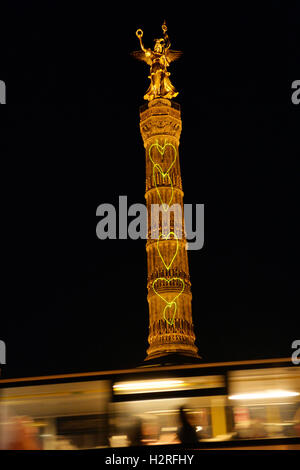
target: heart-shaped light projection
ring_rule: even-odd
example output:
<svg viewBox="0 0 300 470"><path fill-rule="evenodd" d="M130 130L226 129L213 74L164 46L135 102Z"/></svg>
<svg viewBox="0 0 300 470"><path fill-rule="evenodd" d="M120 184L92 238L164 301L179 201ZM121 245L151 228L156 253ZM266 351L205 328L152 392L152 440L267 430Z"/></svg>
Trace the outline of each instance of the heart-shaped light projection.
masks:
<svg viewBox="0 0 300 470"><path fill-rule="evenodd" d="M175 163L177 156L177 151L175 146L169 142L165 141L164 145L160 145L157 140L156 142L152 144L149 148L149 158L153 165L153 177L155 186L160 200L164 211L167 211L173 199L173 186L171 178L169 174L171 169ZM161 165L161 162L154 161L152 152L155 147L158 150L159 154L163 156L165 152L167 147L171 147L174 151L174 157L168 169L164 172ZM170 199L168 203L164 202L162 198L161 193L157 185L155 170L158 170L161 175L162 175L163 181L167 180L167 184L170 184L171 188L171 195Z"/></svg>
<svg viewBox="0 0 300 470"><path fill-rule="evenodd" d="M160 165L154 165L153 168L153 176L155 187L159 197L162 207L165 212L167 212L172 202L174 193L173 186L171 178L168 173L163 173L161 168ZM158 188L157 183L155 169L156 171L157 169L162 176L164 182L165 178L167 182L167 184L170 184L171 190L171 195L169 200L167 204L163 201L159 187Z"/></svg>
<svg viewBox="0 0 300 470"><path fill-rule="evenodd" d="M177 310L177 303L175 301L171 301L173 302L167 304L164 309L163 313L163 317L168 324L173 325ZM171 315L171 321L169 321L166 315L167 315L167 312L170 308L171 310L174 305L174 313L172 317Z"/></svg>
<svg viewBox="0 0 300 470"><path fill-rule="evenodd" d="M154 291L165 303L170 304L176 300L182 293L184 291L185 285L184 280L178 277L174 277L169 279L167 279L163 277L159 277L154 280L152 284L152 287ZM173 281L176 280L180 281L182 285L182 287L179 293L178 293L170 300L166 299L165 297L158 293L155 287L156 283L161 280L164 281L168 284Z"/></svg>
<svg viewBox="0 0 300 470"><path fill-rule="evenodd" d="M177 235L173 232L169 232L169 233L166 237L162 234L160 234L158 239L157 242L157 247L158 253L166 269L169 270L171 267L176 257L178 252L178 248L179 244ZM175 253L171 259L171 262L168 264L167 265L164 258L162 255L159 245L164 242L161 240L169 240L171 235L175 238L176 242L176 244Z"/></svg>
<svg viewBox="0 0 300 470"><path fill-rule="evenodd" d="M168 211L173 198L174 191L171 176L170 178L169 172L175 163L177 156L177 151L175 146L169 142L165 141L164 145L160 145L157 141L149 147L149 158L153 165L153 179L163 210ZM153 290L157 296L161 298L166 304L163 311L163 318L168 324L173 325L177 309L177 303L174 301L183 293L185 286L183 279L176 277L169 279L159 277L153 281L152 286ZM178 253L178 238L174 232L170 232L166 237L162 234L160 234L157 244L157 248L160 258L168 272ZM180 291L170 300L169 300L159 293L157 291L155 287L156 283L161 280L165 281L168 286L170 282L175 280L180 281L182 286ZM160 250L159 245L163 238L168 241L172 234L176 240L176 250L169 264L167 264ZM162 162L156 162L153 158L152 151L155 147L162 157L164 155L167 147L171 147L174 152L174 157L166 172L162 170ZM157 185L157 181L156 176L158 171L161 175L163 184L170 185L171 189L171 196L168 203L164 202L159 188ZM167 320L166 314L174 308L174 312L171 316L171 321Z"/></svg>
<svg viewBox="0 0 300 470"><path fill-rule="evenodd" d="M161 146L158 142L157 140L156 142L152 144L149 148L149 158L153 165L159 167L160 171L161 171L162 175L167 175L175 163L177 156L177 151L175 146L169 142L165 141L164 145ZM174 158L166 172L163 172L160 162L157 162L153 160L152 149L156 148L160 154L161 155L163 156L167 147L171 147L174 151Z"/></svg>

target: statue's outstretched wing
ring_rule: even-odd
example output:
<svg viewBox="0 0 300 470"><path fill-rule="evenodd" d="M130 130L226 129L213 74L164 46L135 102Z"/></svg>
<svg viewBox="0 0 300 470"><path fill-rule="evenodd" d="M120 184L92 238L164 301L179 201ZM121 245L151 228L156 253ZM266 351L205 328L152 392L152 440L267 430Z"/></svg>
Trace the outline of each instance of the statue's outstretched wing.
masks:
<svg viewBox="0 0 300 470"><path fill-rule="evenodd" d="M166 56L167 54L167 59L169 63L170 63L180 58L183 54L181 51L172 50L168 50Z"/></svg>
<svg viewBox="0 0 300 470"><path fill-rule="evenodd" d="M137 51L135 51L131 52L131 55L136 59L147 63L147 64L151 66L152 62L149 56L148 58L145 53L141 50Z"/></svg>

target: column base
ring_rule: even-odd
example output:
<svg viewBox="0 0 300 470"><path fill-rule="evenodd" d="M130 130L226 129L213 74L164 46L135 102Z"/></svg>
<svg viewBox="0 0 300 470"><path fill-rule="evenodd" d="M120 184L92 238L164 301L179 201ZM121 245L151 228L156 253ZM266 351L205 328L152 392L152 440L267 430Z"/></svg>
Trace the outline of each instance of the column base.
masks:
<svg viewBox="0 0 300 470"><path fill-rule="evenodd" d="M195 364L196 363L202 362L202 357L197 354L192 354L176 352L168 353L163 354L163 353L155 355L150 355L145 358L143 363L138 367L149 367L173 365Z"/></svg>

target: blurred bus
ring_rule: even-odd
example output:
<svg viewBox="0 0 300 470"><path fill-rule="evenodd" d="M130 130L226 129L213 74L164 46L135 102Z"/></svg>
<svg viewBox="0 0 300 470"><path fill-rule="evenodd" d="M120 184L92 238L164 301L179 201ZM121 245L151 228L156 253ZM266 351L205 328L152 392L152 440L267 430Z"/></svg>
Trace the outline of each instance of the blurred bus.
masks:
<svg viewBox="0 0 300 470"><path fill-rule="evenodd" d="M87 449L136 445L134 435L139 427L141 445L176 445L180 443L178 436L179 418L179 408L184 407L190 423L196 431L200 448L234 448L243 446L254 447L267 446L271 448L300 448L300 377L300 367L292 364L290 358L249 361L144 367L130 369L0 380L0 449L30 448L32 440L22 445L20 435L25 431L35 438L36 448L48 450L57 449Z"/></svg>

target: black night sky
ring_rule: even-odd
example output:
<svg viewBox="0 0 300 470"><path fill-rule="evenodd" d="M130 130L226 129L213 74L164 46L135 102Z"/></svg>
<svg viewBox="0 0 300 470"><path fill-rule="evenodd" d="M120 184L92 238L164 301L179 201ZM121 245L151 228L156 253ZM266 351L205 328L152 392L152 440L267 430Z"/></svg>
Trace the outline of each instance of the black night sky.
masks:
<svg viewBox="0 0 300 470"><path fill-rule="evenodd" d="M184 57L170 67L172 81L180 93L176 100L181 106L183 125L180 148L180 156L185 203L205 203L205 244L202 250L189 252L193 299L193 316L199 351L206 362L291 356L291 342L299 338L299 136L299 106L291 104L291 83L300 77L300 3L287 11L281 1L259 2L201 2L199 10L184 3L149 3L146 8L135 9L128 1L120 8L116 2L104 7L102 2L12 1L2 20L0 77L7 85L7 106L0 109L7 119L0 132L8 150L2 157L2 301L0 338L6 342L7 363L2 370L2 377L9 377L134 367L143 361L147 350L148 308L146 297L146 256L144 240L99 240L96 236L96 207L103 202L117 204L119 195L127 195L129 204L144 202L145 156L139 129L139 108L148 85L148 66L132 59L130 52L138 49L137 28L143 28L145 47L153 47L153 38L160 37L162 21L166 19L172 48L184 51Z"/></svg>

